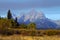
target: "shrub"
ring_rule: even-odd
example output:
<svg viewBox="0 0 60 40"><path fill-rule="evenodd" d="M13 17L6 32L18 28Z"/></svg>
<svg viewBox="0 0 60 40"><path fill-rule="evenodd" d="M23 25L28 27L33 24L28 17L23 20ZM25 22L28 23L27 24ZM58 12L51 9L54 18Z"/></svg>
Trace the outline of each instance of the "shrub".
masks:
<svg viewBox="0 0 60 40"><path fill-rule="evenodd" d="M6 28L2 28L1 31L1 33L0 34L5 35L13 35L14 34L14 30Z"/></svg>
<svg viewBox="0 0 60 40"><path fill-rule="evenodd" d="M49 36L58 34L57 33L57 32L52 30L53 31L48 31L45 33Z"/></svg>

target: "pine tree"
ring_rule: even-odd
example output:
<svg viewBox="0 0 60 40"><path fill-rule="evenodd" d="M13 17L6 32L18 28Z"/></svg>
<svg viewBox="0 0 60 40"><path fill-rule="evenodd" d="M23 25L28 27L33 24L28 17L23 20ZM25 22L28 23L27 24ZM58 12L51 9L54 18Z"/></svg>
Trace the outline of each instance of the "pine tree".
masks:
<svg viewBox="0 0 60 40"><path fill-rule="evenodd" d="M16 16L15 21L17 24L17 18Z"/></svg>
<svg viewBox="0 0 60 40"><path fill-rule="evenodd" d="M9 9L8 11L7 18L10 19L12 19L12 15Z"/></svg>
<svg viewBox="0 0 60 40"><path fill-rule="evenodd" d="M17 20L17 16L15 19L16 26L19 26L19 24Z"/></svg>

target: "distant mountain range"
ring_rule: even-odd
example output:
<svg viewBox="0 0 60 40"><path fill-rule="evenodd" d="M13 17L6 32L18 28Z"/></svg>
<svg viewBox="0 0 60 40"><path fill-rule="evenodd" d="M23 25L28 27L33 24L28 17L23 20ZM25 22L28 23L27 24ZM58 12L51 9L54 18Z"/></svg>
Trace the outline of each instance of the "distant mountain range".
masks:
<svg viewBox="0 0 60 40"><path fill-rule="evenodd" d="M54 22L53 22L49 19L45 17L45 16L42 12L38 12L34 10L31 11L27 14L26 15L22 15L18 20L18 21L21 25L21 23L30 24L28 23L32 22L36 23L36 28L39 29L57 29L55 28L60 27L59 25L58 25Z"/></svg>
<svg viewBox="0 0 60 40"><path fill-rule="evenodd" d="M55 20L54 22L59 25L60 25L60 20Z"/></svg>

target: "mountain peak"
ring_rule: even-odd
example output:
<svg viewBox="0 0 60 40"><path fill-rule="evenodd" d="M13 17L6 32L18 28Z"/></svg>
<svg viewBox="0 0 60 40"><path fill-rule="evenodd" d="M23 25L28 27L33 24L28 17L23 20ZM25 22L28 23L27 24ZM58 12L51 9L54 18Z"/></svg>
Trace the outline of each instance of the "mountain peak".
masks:
<svg viewBox="0 0 60 40"><path fill-rule="evenodd" d="M31 11L26 14L24 14L19 18L23 19L24 18L24 21L31 20L29 21L33 22L40 19L46 19L45 14L44 16L43 12L39 12L34 9L31 10ZM24 16L25 17L23 17L23 16Z"/></svg>
<svg viewBox="0 0 60 40"><path fill-rule="evenodd" d="M45 19L46 18L44 14L42 13L44 12L37 12L37 11L33 9L33 10L28 13L29 16L28 16L31 22L32 21L40 19Z"/></svg>

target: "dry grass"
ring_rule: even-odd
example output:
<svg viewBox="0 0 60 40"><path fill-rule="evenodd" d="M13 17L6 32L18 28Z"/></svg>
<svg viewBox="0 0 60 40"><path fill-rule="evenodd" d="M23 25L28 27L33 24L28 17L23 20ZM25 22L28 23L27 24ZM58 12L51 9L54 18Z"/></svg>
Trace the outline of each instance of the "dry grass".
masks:
<svg viewBox="0 0 60 40"><path fill-rule="evenodd" d="M6 35L4 36L4 35L0 35L0 40L60 40L60 30L26 30L26 29L11 29L11 30L14 30L14 34L9 36ZM15 34L17 31L19 34ZM11 31L10 31L11 32ZM13 33L13 32L12 32ZM35 35L34 34L35 34ZM33 36L34 35L34 36ZM40 35L40 36L39 36Z"/></svg>
<svg viewBox="0 0 60 40"><path fill-rule="evenodd" d="M0 36L0 40L60 40L60 36L55 36L57 35L53 36L25 36L17 35L14 35L10 36Z"/></svg>

